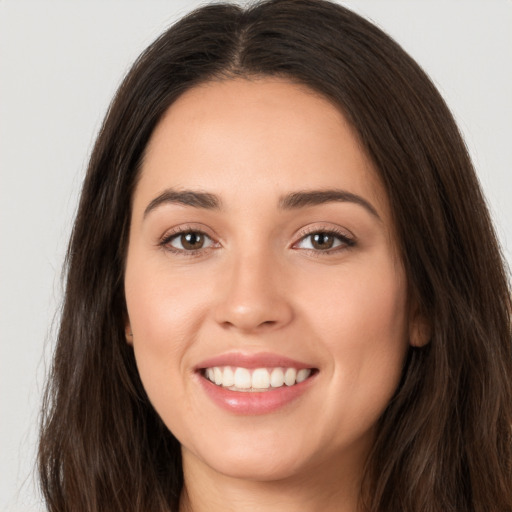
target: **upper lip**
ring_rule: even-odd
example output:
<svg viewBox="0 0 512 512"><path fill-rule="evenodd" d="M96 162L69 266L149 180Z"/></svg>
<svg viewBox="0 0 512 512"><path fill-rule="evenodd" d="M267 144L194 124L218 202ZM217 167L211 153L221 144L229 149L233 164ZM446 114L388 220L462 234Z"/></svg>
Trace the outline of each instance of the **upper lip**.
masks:
<svg viewBox="0 0 512 512"><path fill-rule="evenodd" d="M200 362L196 367L196 370L201 370L208 368L226 366L240 367L249 369L262 368L269 368L278 367L302 369L305 368L315 368L310 364L295 360L282 355L266 352L251 354L246 354L238 352L233 352L218 355Z"/></svg>

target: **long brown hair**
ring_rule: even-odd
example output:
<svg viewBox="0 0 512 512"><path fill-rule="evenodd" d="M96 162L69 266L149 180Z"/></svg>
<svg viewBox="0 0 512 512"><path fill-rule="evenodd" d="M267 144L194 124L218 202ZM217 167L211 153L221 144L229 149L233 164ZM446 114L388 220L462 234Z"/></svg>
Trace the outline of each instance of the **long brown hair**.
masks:
<svg viewBox="0 0 512 512"><path fill-rule="evenodd" d="M374 25L341 6L322 0L269 0L246 9L231 5L208 5L188 15L163 34L138 59L113 99L92 154L67 255L67 284L56 351L43 406L39 458L42 488L49 511L177 511L183 481L179 443L164 425L149 402L138 375L132 348L125 341L124 267L131 200L147 142L164 112L181 93L204 81L241 76L280 76L308 86L336 103L348 119L378 171L388 195L411 294L428 322L432 338L424 348L410 348L400 387L380 420L375 446L368 461L361 497L364 510L374 512L483 511L508 512L512 509L512 397L511 302L506 271L485 202L461 136L446 105L424 72L398 45Z"/></svg>

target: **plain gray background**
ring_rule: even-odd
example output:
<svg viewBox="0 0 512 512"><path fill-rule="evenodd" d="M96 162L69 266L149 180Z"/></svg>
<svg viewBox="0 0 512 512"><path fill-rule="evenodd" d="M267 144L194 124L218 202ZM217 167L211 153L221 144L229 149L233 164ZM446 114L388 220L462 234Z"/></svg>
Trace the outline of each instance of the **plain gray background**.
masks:
<svg viewBox="0 0 512 512"><path fill-rule="evenodd" d="M44 376L55 336L62 288L60 273L81 182L93 141L113 93L135 58L164 28L190 9L205 2L152 0L52 1L0 0L0 391L0 512L42 511L33 471L38 415ZM459 122L484 187L508 261L512 261L512 207L509 197L512 187L510 168L512 157L512 4L511 0L355 0L342 3L373 20L405 47L434 80Z"/></svg>

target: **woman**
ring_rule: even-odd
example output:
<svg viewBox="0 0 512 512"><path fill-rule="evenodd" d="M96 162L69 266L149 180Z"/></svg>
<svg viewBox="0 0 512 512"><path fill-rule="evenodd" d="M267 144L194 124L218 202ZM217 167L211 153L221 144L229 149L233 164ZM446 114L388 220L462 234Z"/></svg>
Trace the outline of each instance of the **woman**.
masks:
<svg viewBox="0 0 512 512"><path fill-rule="evenodd" d="M477 180L452 116L432 84L411 58L375 26L340 6L317 0L273 0L244 10L232 5L209 6L192 13L163 34L136 62L114 99L93 152L68 253L68 283L52 377L48 388L40 445L40 472L49 510L166 510L507 511L512 507L510 294L498 245Z"/></svg>

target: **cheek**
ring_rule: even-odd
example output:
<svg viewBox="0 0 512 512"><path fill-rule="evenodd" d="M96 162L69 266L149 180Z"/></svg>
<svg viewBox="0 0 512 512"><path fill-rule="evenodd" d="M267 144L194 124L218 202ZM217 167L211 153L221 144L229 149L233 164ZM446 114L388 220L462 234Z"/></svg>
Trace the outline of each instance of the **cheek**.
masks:
<svg viewBox="0 0 512 512"><path fill-rule="evenodd" d="M203 314L206 309L203 301L206 294L198 292L198 281L197 276L187 272L173 273L169 272L169 263L159 253L154 257L141 258L136 255L128 259L125 277L125 293L129 319L134 337L163 355L178 352L184 348L183 344L192 342L203 318Z"/></svg>
<svg viewBox="0 0 512 512"><path fill-rule="evenodd" d="M193 280L186 277L179 281L171 276L165 260L156 262L146 257L142 259L133 254L129 255L125 276L125 293L130 326L133 333L133 346L138 370L145 389L156 410L165 418L173 408L173 403L182 400L184 391L181 386L186 369L186 355L189 348L194 342L201 324L202 312L206 309L198 300L197 288L191 284Z"/></svg>
<svg viewBox="0 0 512 512"><path fill-rule="evenodd" d="M359 271L352 269L351 273L330 282L328 293L312 292L309 301L317 305L315 312L311 311L309 317L313 332L322 333L321 341L331 360L330 377L330 392L334 402L338 404L340 410L346 411L360 426L373 424L382 413L398 386L408 346L408 328L405 275L391 264L377 265Z"/></svg>
<svg viewBox="0 0 512 512"><path fill-rule="evenodd" d="M304 313L314 325L314 330L323 331L333 342L333 349L347 345L379 347L381 345L393 345L394 341L403 341L407 333L406 279L403 271L395 266L394 262L389 257L373 258L371 263L362 262L358 265L353 265L345 271L337 273L326 272L315 275L313 279L303 279L295 293L303 295Z"/></svg>

